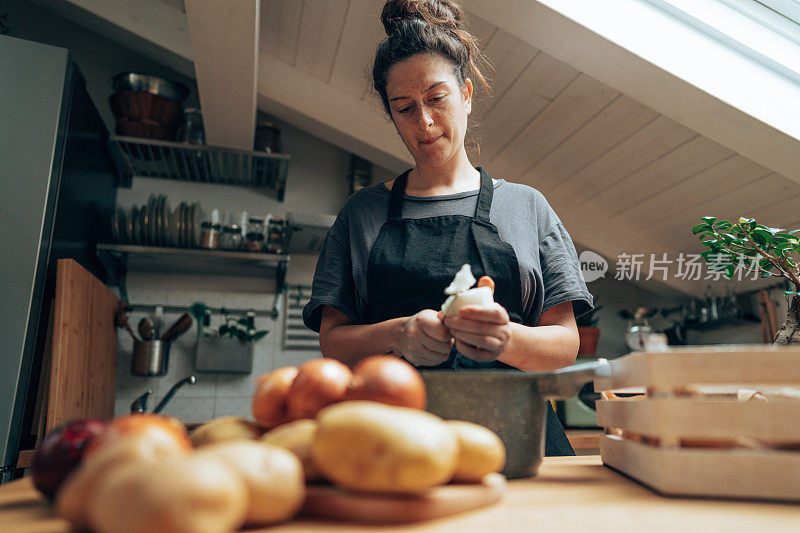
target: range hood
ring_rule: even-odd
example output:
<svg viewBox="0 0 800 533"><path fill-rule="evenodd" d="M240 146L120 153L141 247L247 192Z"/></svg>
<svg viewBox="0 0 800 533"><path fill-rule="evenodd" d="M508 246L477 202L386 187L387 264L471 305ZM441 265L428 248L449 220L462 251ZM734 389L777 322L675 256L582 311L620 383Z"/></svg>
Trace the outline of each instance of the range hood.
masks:
<svg viewBox="0 0 800 533"><path fill-rule="evenodd" d="M334 221L336 217L333 215L327 215L294 213L288 212L286 217L290 230L287 251L290 255L303 254L311 254L315 255L319 253L323 241Z"/></svg>

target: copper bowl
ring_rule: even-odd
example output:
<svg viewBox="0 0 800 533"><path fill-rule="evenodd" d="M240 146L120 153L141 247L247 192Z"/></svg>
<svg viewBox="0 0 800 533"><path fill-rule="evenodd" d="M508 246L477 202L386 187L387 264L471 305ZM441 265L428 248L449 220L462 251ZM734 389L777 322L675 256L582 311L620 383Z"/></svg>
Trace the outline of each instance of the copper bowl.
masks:
<svg viewBox="0 0 800 533"><path fill-rule="evenodd" d="M116 134L164 140L174 140L177 129L182 121L182 107L174 101L167 98L142 91L120 91L110 95L109 102L113 113L117 121Z"/></svg>

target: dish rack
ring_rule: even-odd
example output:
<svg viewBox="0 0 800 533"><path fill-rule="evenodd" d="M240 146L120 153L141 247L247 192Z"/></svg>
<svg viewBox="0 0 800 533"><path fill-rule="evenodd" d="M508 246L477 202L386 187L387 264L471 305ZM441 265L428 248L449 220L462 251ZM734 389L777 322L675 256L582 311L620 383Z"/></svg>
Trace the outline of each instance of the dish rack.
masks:
<svg viewBox="0 0 800 533"><path fill-rule="evenodd" d="M660 352L639 352L610 361L610 376L595 379L595 388L603 397L596 402L598 424L606 430L599 443L603 463L666 495L672 495L800 501L800 349L757 345L730 345L709 347L689 347Z"/></svg>

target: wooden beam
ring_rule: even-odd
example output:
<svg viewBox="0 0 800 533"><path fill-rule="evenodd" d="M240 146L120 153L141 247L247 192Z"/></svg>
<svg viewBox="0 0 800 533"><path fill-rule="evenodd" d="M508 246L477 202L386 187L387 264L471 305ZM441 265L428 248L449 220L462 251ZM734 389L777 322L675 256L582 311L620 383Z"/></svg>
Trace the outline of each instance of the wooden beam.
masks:
<svg viewBox="0 0 800 533"><path fill-rule="evenodd" d="M506 0L495 2L467 0L463 3L469 11L607 85L720 144L800 184L800 93L800 85L645 2L640 0L611 0L600 2L593 0Z"/></svg>
<svg viewBox="0 0 800 533"><path fill-rule="evenodd" d="M414 163L378 102L371 99L361 100L349 93L265 53L260 53L258 90L259 96L259 108L334 144L395 172L402 172Z"/></svg>
<svg viewBox="0 0 800 533"><path fill-rule="evenodd" d="M206 136L207 144L246 150L253 148L256 113L256 91L260 21L260 0L237 0L225 2L214 0L184 0L194 59L194 64Z"/></svg>

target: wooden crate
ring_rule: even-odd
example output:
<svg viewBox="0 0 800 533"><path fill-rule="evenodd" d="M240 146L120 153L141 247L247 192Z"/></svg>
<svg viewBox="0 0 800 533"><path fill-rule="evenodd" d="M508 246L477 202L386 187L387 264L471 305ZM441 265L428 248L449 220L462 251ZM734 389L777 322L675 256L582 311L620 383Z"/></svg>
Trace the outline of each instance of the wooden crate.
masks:
<svg viewBox="0 0 800 533"><path fill-rule="evenodd" d="M595 379L595 390L602 392L605 399L596 402L598 422L607 431L599 443L603 462L664 494L800 501L800 395L800 349L741 345L736 346L692 347L660 352L640 352L611 361L609 375ZM618 396L619 391L642 393L634 396Z"/></svg>

